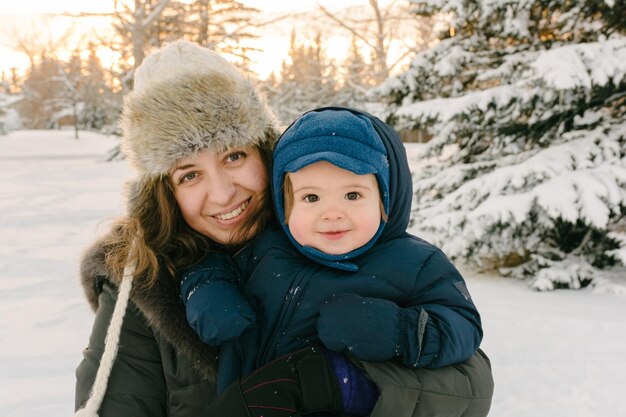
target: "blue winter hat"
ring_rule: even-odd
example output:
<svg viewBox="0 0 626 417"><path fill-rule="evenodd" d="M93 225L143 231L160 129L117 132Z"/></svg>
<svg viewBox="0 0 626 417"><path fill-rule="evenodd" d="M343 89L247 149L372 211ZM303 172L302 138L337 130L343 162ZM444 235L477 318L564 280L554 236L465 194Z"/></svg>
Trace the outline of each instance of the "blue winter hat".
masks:
<svg viewBox="0 0 626 417"><path fill-rule="evenodd" d="M274 152L273 179L273 196L277 215L283 228L292 242L303 254L316 261L326 265L345 270L357 270L356 265L344 262L363 253L373 245L382 232L385 223L382 221L376 234L367 244L346 254L338 255L330 255L310 247L305 247L296 242L287 227L284 210L283 185L285 173L294 172L316 162L325 161L359 175L374 174L377 179L385 212L389 214L389 166L386 149L380 137L367 117L344 110L327 109L320 111L313 111L305 114L295 121L281 136Z"/></svg>

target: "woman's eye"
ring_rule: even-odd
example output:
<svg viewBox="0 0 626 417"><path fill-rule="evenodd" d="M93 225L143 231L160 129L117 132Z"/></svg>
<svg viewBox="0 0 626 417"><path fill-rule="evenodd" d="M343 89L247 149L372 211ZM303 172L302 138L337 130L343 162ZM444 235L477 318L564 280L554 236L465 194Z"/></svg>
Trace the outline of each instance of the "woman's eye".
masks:
<svg viewBox="0 0 626 417"><path fill-rule="evenodd" d="M245 158L246 154L245 152L241 151L236 151L238 152L234 152L227 155L226 160L229 162L235 162L240 160L241 159Z"/></svg>
<svg viewBox="0 0 626 417"><path fill-rule="evenodd" d="M346 194L345 198L348 200L356 200L360 198L361 197L360 193L356 192L350 192Z"/></svg>
<svg viewBox="0 0 626 417"><path fill-rule="evenodd" d="M184 183L192 180L197 177L197 173L195 172L192 172L184 174L181 178L180 177L179 183Z"/></svg>
<svg viewBox="0 0 626 417"><path fill-rule="evenodd" d="M304 202L305 201L311 203L319 201L319 197L317 195L313 194L310 194L303 197Z"/></svg>

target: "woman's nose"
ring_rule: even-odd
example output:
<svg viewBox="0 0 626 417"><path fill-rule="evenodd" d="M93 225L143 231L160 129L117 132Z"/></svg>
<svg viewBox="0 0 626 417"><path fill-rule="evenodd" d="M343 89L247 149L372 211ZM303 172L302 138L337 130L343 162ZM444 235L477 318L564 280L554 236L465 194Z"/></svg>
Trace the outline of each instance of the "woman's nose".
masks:
<svg viewBox="0 0 626 417"><path fill-rule="evenodd" d="M207 194L209 202L218 205L225 205L230 203L236 192L236 187L234 181L227 175L213 175L209 180L207 186Z"/></svg>

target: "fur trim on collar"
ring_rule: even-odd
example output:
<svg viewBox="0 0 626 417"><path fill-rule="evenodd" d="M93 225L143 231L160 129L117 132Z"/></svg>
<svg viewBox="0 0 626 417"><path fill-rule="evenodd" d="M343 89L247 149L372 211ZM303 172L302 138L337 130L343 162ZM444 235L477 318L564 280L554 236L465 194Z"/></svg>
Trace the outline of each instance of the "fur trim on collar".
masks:
<svg viewBox="0 0 626 417"><path fill-rule="evenodd" d="M190 359L198 373L204 378L210 381L215 381L217 366L217 349L203 343L191 328L187 322L183 304L179 302L179 284L175 280L159 279L150 290L133 289L130 300L143 314L152 330L172 345L176 351ZM117 287L120 283L112 279L105 265L105 249L102 241L98 241L84 253L80 267L81 282L88 301L94 311L98 308L98 298L103 286L108 283Z"/></svg>

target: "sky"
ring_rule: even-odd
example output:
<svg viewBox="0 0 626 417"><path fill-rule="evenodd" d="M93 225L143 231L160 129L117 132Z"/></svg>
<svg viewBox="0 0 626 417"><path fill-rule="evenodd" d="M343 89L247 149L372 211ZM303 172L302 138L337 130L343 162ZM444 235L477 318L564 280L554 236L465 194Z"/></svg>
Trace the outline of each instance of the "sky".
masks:
<svg viewBox="0 0 626 417"><path fill-rule="evenodd" d="M0 9L0 13L5 14L34 14L43 13L78 12L82 11L89 12L106 12L112 10L113 0L64 0L60 1L40 0L22 0L18 1L4 2ZM358 4L366 4L368 0L291 0L287 1L283 0L242 0L243 3L254 6L265 11L272 12L279 12L284 11L310 9L314 7L316 3L320 3L325 6L335 9Z"/></svg>
<svg viewBox="0 0 626 417"><path fill-rule="evenodd" d="M24 68L28 66L28 61L25 55L13 51L11 47L12 37L6 33L8 28L25 28L17 30L32 30L33 26L40 30L45 27L45 32L59 35L71 24L77 24L70 19L66 18L47 19L42 25L40 16L45 13L82 12L103 13L110 12L113 7L113 0L69 0L60 1L38 0L23 0L19 1L4 1L0 9L0 27L5 27L0 32L0 70L8 71L11 67ZM263 78L279 68L288 48L290 29L283 30L274 28L269 32L264 32L259 42L263 52L253 54L252 59L258 62L252 68ZM357 5L368 5L366 0L244 0L242 2L260 9L263 14L282 13L315 9L317 3L321 4L331 10L339 10L346 7ZM328 47L330 56L340 57L348 46L347 38L335 37ZM77 32L91 32L95 29L101 32L106 31L106 24L96 19L89 19L77 28ZM391 0L381 0L380 4L387 4ZM106 60L106 56L102 54L101 59Z"/></svg>
<svg viewBox="0 0 626 417"><path fill-rule="evenodd" d="M73 412L74 372L88 339L94 316L88 306L78 282L78 262L85 247L106 230L111 221L123 212L122 186L132 175L126 161L105 162L107 152L118 144L117 139L83 131L79 140L73 139L73 131L16 131L0 137L0 229L0 388L0 417L68 417ZM535 292L525 282L476 273L457 264L465 276L469 290L481 314L485 336L482 347L491 359L496 386L490 417L622 417L626 415L626 354L626 290L609 293L600 288ZM420 145L406 144L412 170L417 166L415 158ZM420 230L410 229L420 236Z"/></svg>

